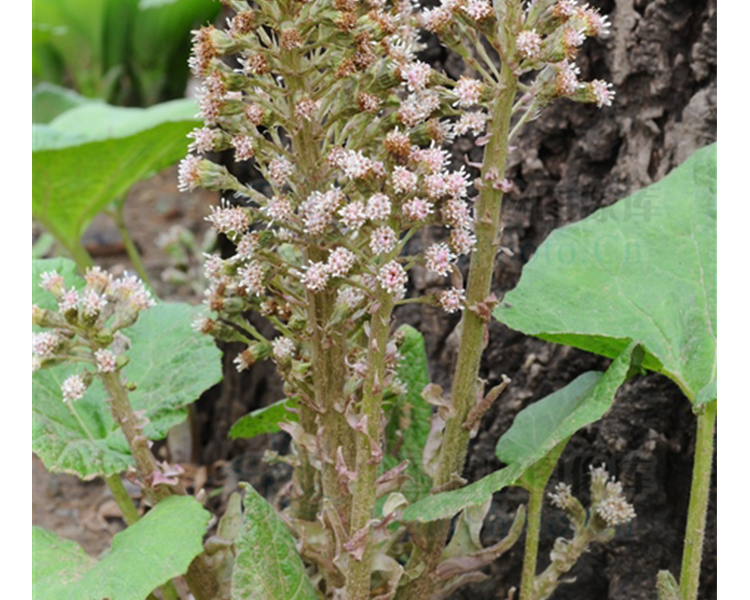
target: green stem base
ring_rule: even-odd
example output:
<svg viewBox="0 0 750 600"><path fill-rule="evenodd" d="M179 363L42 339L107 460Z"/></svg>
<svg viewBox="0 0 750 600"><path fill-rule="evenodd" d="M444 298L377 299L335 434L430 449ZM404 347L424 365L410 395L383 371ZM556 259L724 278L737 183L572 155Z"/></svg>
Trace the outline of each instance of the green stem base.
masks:
<svg viewBox="0 0 750 600"><path fill-rule="evenodd" d="M717 411L717 401L715 400L706 405L702 412L698 414L698 421L691 493L685 537L680 582L680 600L696 600L698 595L700 573L708 503L710 493L714 443L715 426Z"/></svg>

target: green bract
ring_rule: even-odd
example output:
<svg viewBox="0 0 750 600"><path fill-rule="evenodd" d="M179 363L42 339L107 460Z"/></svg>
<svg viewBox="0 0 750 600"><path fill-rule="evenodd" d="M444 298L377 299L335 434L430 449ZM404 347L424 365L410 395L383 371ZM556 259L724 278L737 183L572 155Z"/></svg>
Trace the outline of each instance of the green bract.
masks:
<svg viewBox="0 0 750 600"><path fill-rule="evenodd" d="M237 553L232 578L232 600L317 600L318 596L315 591L296 548L294 539L286 526L276 513L273 507L250 486L246 484L241 484L245 490L244 508L245 520L244 528L236 542Z"/></svg>
<svg viewBox="0 0 750 600"><path fill-rule="evenodd" d="M190 323L202 310L188 305L162 303L142 313L134 326L123 331L133 345L127 354L131 361L124 369L124 376L138 387L129 395L135 411L142 411L149 421L143 431L149 439L163 439L170 428L186 418L186 405L196 400L201 393L219 381L222 375L220 353L211 339L193 332ZM66 364L38 371L33 376L33 434L32 447L50 470L75 473L86 480L98 475L115 474L125 469L133 462L127 444L111 417L109 408L105 403L107 395L97 378L82 398L69 405L63 402L60 386L67 376L82 371L81 366ZM75 273L73 263L64 259L33 261L33 288L34 302L47 309L55 308L53 295L39 288L39 277L42 272L57 269L65 278L66 286L83 287L84 282Z"/></svg>
<svg viewBox="0 0 750 600"><path fill-rule="evenodd" d="M94 101L85 103L58 116L48 124L34 124L33 129L33 167L34 171L32 215L71 252L76 252L78 241L93 217L112 202L120 198L137 182L174 163L185 155L188 143L186 136L195 126L196 104L189 99L165 103L148 109L121 108Z"/></svg>
<svg viewBox="0 0 750 600"><path fill-rule="evenodd" d="M53 533L38 527L33 527L33 597L39 600L142 600L157 587L172 578L186 572L191 562L203 549L202 540L210 515L194 498L174 496L162 501L134 525L114 536L110 551L98 562L87 555L76 543L59 537Z"/></svg>
<svg viewBox="0 0 750 600"><path fill-rule="evenodd" d="M661 181L581 221L553 232L525 267L519 284L494 311L495 317L512 328L543 339L614 357L633 340L641 342L647 351L643 366L664 374L677 383L689 399L696 404L716 399L716 195L717 148L715 144L701 150Z"/></svg>
<svg viewBox="0 0 750 600"><path fill-rule="evenodd" d="M232 439L245 438L251 438L261 434L277 432L281 430L279 426L279 422L295 422L299 420L298 414L289 410L298 408L300 402L295 398L287 398L251 412L237 421L230 430L229 435Z"/></svg>
<svg viewBox="0 0 750 600"><path fill-rule="evenodd" d="M468 506L479 506L494 493L517 482L527 470L543 459L582 427L600 419L612 404L616 391L630 373L632 365L639 365L643 350L637 343L631 343L613 362L604 374L588 373L582 375L567 386L523 410L516 418L513 425L498 443L498 457L509 462L506 467L476 482L455 491L441 493L427 497L406 509L403 517L407 520L429 521L451 517Z"/></svg>
<svg viewBox="0 0 750 600"><path fill-rule="evenodd" d="M406 393L394 398L390 405L386 404L384 408L387 418L385 430L386 445L382 468L386 470L394 467L404 460L409 460L409 465L406 472L413 480L403 490L407 498L413 501L428 493L431 486L430 480L422 468L422 454L430 429L431 407L422 397L422 391L430 383L423 335L411 326L403 325L399 330L406 337L400 349L402 357L397 371L399 379L406 387Z"/></svg>

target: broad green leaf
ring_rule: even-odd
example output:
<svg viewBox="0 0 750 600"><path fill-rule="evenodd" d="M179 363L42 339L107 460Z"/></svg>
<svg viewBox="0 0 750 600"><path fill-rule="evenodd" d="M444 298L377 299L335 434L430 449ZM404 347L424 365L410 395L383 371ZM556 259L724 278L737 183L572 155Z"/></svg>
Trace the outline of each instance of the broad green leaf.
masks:
<svg viewBox="0 0 750 600"><path fill-rule="evenodd" d="M82 576L96 564L96 560L88 555L76 542L62 538L52 532L33 525L32 544L32 595L35 600L46 600L48 596L43 592L48 592L50 587L63 587L80 580Z"/></svg>
<svg viewBox="0 0 750 600"><path fill-rule="evenodd" d="M639 365L642 357L642 348L633 342L612 363L604 374L588 373L581 376L565 388L526 408L517 417L512 426L505 435L509 439L499 444L499 454L512 461L504 468L478 481L458 490L432 495L407 508L404 514L404 520L430 521L438 519L450 518L466 507L481 505L494 493L508 486L514 485L524 473L581 428L600 419L610 407L618 388L630 373L632 365ZM564 406L558 407L558 401Z"/></svg>
<svg viewBox="0 0 750 600"><path fill-rule="evenodd" d="M297 422L299 418L298 414L289 409L296 409L299 405L297 398L288 398L251 412L237 421L230 430L229 435L231 439L246 438L251 438L261 434L277 432L281 430L279 426L279 422Z"/></svg>
<svg viewBox="0 0 750 600"><path fill-rule="evenodd" d="M424 388L430 383L424 339L420 332L408 325L403 325L398 329L406 336L400 351L402 358L397 369L398 377L406 386L408 392L396 398L386 407L387 421L385 429L386 449L382 465L383 470L391 469L405 460L409 460L409 466L406 472L413 480L402 491L409 501L413 502L428 493L432 482L422 469L422 454L429 433L432 410L430 405L423 399L421 394Z"/></svg>
<svg viewBox="0 0 750 600"><path fill-rule="evenodd" d="M63 113L81 105L96 101L81 96L72 90L59 86L48 83L42 83L34 88L32 96L32 119L33 123L47 124Z"/></svg>
<svg viewBox="0 0 750 600"><path fill-rule="evenodd" d="M276 513L271 505L250 486L246 484L239 484L245 488L244 509L244 527L236 542L237 551L234 571L232 577L232 600L318 600L317 595L296 549L295 542L288 528Z"/></svg>
<svg viewBox="0 0 750 600"><path fill-rule="evenodd" d="M186 136L196 124L194 116L198 110L192 100L165 103L148 109L119 108L100 103L88 103L65 112L48 124L34 126L32 164L34 169L32 215L68 249L74 248L93 217L113 201L125 195L133 184L176 162L186 154L188 142Z"/></svg>
<svg viewBox="0 0 750 600"><path fill-rule="evenodd" d="M518 287L509 293L493 312L495 317L512 328L543 339L614 357L632 340L642 343L647 351L644 367L663 373L677 383L692 402L707 402L716 398L716 196L717 148L715 144L701 150L662 180L611 206L598 211L588 218L553 232L525 267Z"/></svg>
<svg viewBox="0 0 750 600"><path fill-rule="evenodd" d="M212 339L192 331L191 322L201 313L201 308L182 304L161 303L141 314L135 325L123 332L131 341L131 349L127 352L130 362L124 369L125 378L138 386L128 395L135 411L143 411L149 422L143 431L150 440L162 439L170 428L186 419L186 406L197 399L202 392L221 380L221 356ZM79 365L61 365L36 372L33 376L33 426L32 447L50 470L74 473L85 479L120 472L133 462L125 440L112 419L106 402L107 394L97 378L83 398L70 404L62 402L61 384L69 375L82 371ZM41 307L52 309L56 307L52 295L38 287L40 273L56 268L63 275L68 286L82 287L84 281L75 274L75 266L67 258L33 261L33 301Z"/></svg>
<svg viewBox="0 0 750 600"><path fill-rule="evenodd" d="M144 600L149 593L172 578L186 572L192 560L203 551L202 541L210 515L194 498L186 496L175 496L163 500L134 525L114 536L111 549L98 563L86 555L78 545L39 528L34 528L34 559L32 577L34 599L41 600Z"/></svg>
<svg viewBox="0 0 750 600"><path fill-rule="evenodd" d="M581 375L568 385L526 408L518 414L511 427L500 439L496 447L496 456L504 463L509 465L522 460L528 453L533 452L534 448L544 443L553 433L558 424L575 411L576 407L586 395L590 393L602 377L602 373L592 371ZM519 483L528 490L544 488L558 460L570 437L564 439L540 460L528 468L519 479Z"/></svg>

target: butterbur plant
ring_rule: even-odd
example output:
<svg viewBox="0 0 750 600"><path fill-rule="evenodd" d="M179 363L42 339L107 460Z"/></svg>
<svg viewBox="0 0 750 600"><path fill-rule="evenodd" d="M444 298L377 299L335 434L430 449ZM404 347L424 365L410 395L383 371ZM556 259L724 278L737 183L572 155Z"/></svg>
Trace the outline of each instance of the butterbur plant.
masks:
<svg viewBox="0 0 750 600"><path fill-rule="evenodd" d="M216 314L195 324L201 332L248 344L235 361L240 371L266 357L276 362L288 398L295 398L294 420L280 426L293 437L295 474L287 517L320 594L354 600L368 598L377 589L381 598L442 598L506 549L473 548L463 564L453 550L446 556L450 520L421 524L403 520L406 462L383 470L384 457L393 453L384 434L391 399L408 392L398 372L404 333L392 329L393 310L403 303L429 303L463 315L460 349L451 393L427 386L422 399L435 407L422 464L433 493L458 488L470 435L500 389L486 391L477 374L488 323L497 299L491 293L491 276L500 241L502 196L513 185L504 177L508 145L521 127L557 96L609 106L614 94L605 82L580 83L573 59L586 36L606 33L607 20L594 9L571 2L539 2L523 8L519 2L450 2L422 11L409 2L227 3L234 12L225 30L208 27L196 32L191 66L201 80L200 105L206 127L193 131L193 153L180 164L180 186L187 191L199 185L233 194L208 217L216 229L236 243L236 254L225 260L213 255L206 261L207 305ZM422 26L463 57L475 76L452 80L418 59ZM233 149L235 162L250 161L268 183L264 190L253 189L201 154ZM444 146L457 136L469 136L486 149L476 173L450 168L451 156ZM406 297L410 270L419 265L447 282L444 291L427 297ZM444 230L445 238L418 252L408 241L427 226ZM248 311L258 311L276 326L278 336L267 340L249 323ZM465 255L471 263L466 287L455 263Z"/></svg>
<svg viewBox="0 0 750 600"><path fill-rule="evenodd" d="M293 466L292 480L274 506L246 485L243 517L239 496L233 496L214 536L192 555L187 581L195 598L438 600L486 576L481 570L509 550L526 529L520 600L548 598L592 543L607 543L636 514L621 487L603 468L592 469L588 511L563 481L550 498L570 518L573 535L557 541L545 571L536 572L539 531L547 483L571 435L606 414L621 383L641 370L649 356L638 336L622 336L606 372L589 372L522 411L497 444L496 454L506 467L470 485L461 477L468 447L485 413L511 382L506 376L496 387L479 378L480 360L499 300L492 292L492 277L502 235L501 199L514 188L505 166L517 133L555 99L608 107L615 97L610 83L581 81L574 61L585 38L607 34L607 19L595 9L572 1L448 0L428 9L406 0L223 1L230 15L224 28L208 26L195 32L190 67L200 81L199 104L204 126L192 131L190 153L179 166L179 189L191 191L199 186L225 194L207 220L235 245L232 255L205 257L206 313L193 320L193 329L216 339L243 343L233 363L242 372L263 359L275 362L286 397L237 421L229 435L243 437L282 430L292 438L290 454L266 456ZM74 313L68 288L52 288L53 273L41 280L61 305L56 312L34 310L35 323L52 329L34 341L39 364L80 359L97 368L62 381L62 403L75 408L94 376L103 381L114 417L127 442L124 463L156 509L182 493L176 467L155 463L138 413L117 413L140 383L125 363L119 331L137 316L122 308L141 296L133 279L105 282L106 311L87 318L84 306L91 283L78 292ZM394 327L394 313L404 304L424 304L461 315L458 353L450 391L430 382L422 336L410 326ZM505 538L485 547L480 538L493 493L514 484L529 491L528 507L521 506ZM419 59L425 29L464 60L468 72L456 81ZM484 150L482 162L458 166L448 147L462 135ZM212 159L222 151L255 170L265 183L250 185ZM444 283L442 290L419 296L408 286L412 270L423 269ZM263 336L251 314L256 312L276 328L273 336ZM159 593L167 598L176 593L168 584ZM465 282L458 262L470 265Z"/></svg>

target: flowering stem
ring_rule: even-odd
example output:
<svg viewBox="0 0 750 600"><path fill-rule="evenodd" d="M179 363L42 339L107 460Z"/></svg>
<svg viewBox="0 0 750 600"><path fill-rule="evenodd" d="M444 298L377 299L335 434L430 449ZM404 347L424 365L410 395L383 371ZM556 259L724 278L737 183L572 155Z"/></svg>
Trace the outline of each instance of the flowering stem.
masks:
<svg viewBox="0 0 750 600"><path fill-rule="evenodd" d="M503 177L508 151L508 137L513 105L518 83L508 63L503 63L500 83L491 109L490 138L485 150L481 178L483 185L477 199L475 209L477 248L472 256L466 292L467 309L463 313L460 343L451 396L453 415L446 423L441 446L439 468L434 483L436 488L446 490L451 488L456 477L463 470L470 433L463 425L477 398L478 373L485 343L486 321L471 309L489 297L495 259L500 244L502 191L493 188L489 179ZM433 585L430 575L438 565L450 528L450 520L421 525L423 537L429 541L429 548L417 551L425 565L424 574L402 589L398 597L410 600L422 600L430 597Z"/></svg>
<svg viewBox="0 0 750 600"><path fill-rule="evenodd" d="M577 531L573 539L565 545L565 549L564 556L552 561L545 571L534 579L533 592L529 598L532 600L545 600L551 596L559 584L560 577L569 571L576 563L580 557L585 552L596 536L595 532L590 527L586 527L580 531Z"/></svg>
<svg viewBox="0 0 750 600"><path fill-rule="evenodd" d="M325 434L323 438L323 453L329 459L323 461L322 483L324 496L332 502L344 522L349 515L351 498L342 490L334 464L338 447L343 447L345 459L351 461L354 455L353 448L352 433L342 413L343 407L345 374L343 371L345 364L344 350L345 344L341 330L327 331L326 325L330 319L332 302L329 292L325 291L314 294L310 293L308 315L314 329L313 335L311 360L315 385L316 404L322 410L321 419ZM312 427L309 433L315 434L315 424L313 418L310 423ZM303 412L311 409L301 406Z"/></svg>
<svg viewBox="0 0 750 600"><path fill-rule="evenodd" d="M132 409L127 392L120 378L120 374L115 371L100 374L105 388L110 397L110 406L113 417L123 431L135 460L138 474L145 486L150 482L157 465L146 438L138 427L138 420ZM204 555L200 555L193 560L186 575L188 585L196 600L214 600L218 586L215 575L206 562ZM144 487L144 491L155 503L173 495L185 495L184 489L180 484L176 486L159 485L153 487Z"/></svg>
<svg viewBox="0 0 750 600"><path fill-rule="evenodd" d="M455 369L451 400L454 414L447 422L441 450L439 470L436 485L443 486L449 483L456 473L460 475L465 461L470 432L462 426L477 398L477 380L484 343L487 321L472 309L489 297L495 259L501 240L501 212L502 192L494 188L489 180L503 177L508 150L508 134L511 114L517 83L509 65L503 64L501 82L491 115L491 134L484 156L484 163L481 171L483 186L475 203L477 248L472 257L466 293L467 310L463 312L461 337L457 362Z"/></svg>
<svg viewBox="0 0 750 600"><path fill-rule="evenodd" d="M534 583L536 574L538 549L541 523L541 517L544 494L544 486L530 486L529 491L530 495L529 498L526 535L520 594L519 600L533 600Z"/></svg>
<svg viewBox="0 0 750 600"><path fill-rule="evenodd" d="M129 445L135 461L138 474L140 478L144 483L150 480L156 467L156 462L148 445L148 441L138 426L138 421L131 407L126 390L122 383L118 372L107 372L101 374L103 384L110 397L110 404L112 415L122 430ZM167 496L158 494L162 497L153 498L157 501ZM159 489L164 490L166 486L159 486Z"/></svg>
<svg viewBox="0 0 750 600"><path fill-rule="evenodd" d="M711 481L717 401L715 400L706 405L698 415L698 421L693 476L684 545L680 584L680 599L685 600L696 600L698 593L706 518Z"/></svg>
<svg viewBox="0 0 750 600"><path fill-rule="evenodd" d="M376 498L376 481L379 462L372 452L371 441L380 444L381 436L382 405L386 350L394 301L391 295L381 290L377 300L378 308L372 317L367 356L368 369L364 385L360 415L367 418L367 435L360 433L356 436L356 481L351 513L350 537L367 527L374 514ZM347 577L347 600L366 600L370 598L370 588L372 553L373 549L369 532L365 536L363 557L359 561L350 555Z"/></svg>

